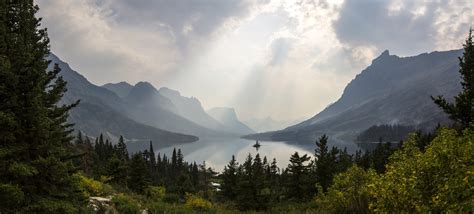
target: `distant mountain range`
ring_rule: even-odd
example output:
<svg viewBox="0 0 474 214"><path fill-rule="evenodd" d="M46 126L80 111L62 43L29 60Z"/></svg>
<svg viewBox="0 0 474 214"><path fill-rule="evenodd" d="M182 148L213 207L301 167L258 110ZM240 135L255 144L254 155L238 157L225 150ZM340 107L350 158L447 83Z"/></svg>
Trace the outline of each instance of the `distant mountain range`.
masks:
<svg viewBox="0 0 474 214"><path fill-rule="evenodd" d="M235 111L233 108L220 107L216 107L211 109L206 112L221 124L226 124L227 129L235 130L239 133L255 133L255 131L250 128L239 120Z"/></svg>
<svg viewBox="0 0 474 214"><path fill-rule="evenodd" d="M389 51L385 51L347 85L340 99L313 117L298 124L288 127L282 130L251 135L245 137L252 139L285 141L312 142L322 134L328 134L331 138L333 144L339 146L350 146L358 134L374 125L395 124L414 127L419 129L430 130L438 124L450 123L447 116L433 103L430 96L442 95L450 99L461 90L458 60L458 56L462 56L462 50L426 53L411 57L399 57L395 55L390 55Z"/></svg>
<svg viewBox="0 0 474 214"><path fill-rule="evenodd" d="M256 118L243 121L243 123L244 123L254 130L260 132L270 131L274 130L278 130L282 129L291 125L294 125L302 121L303 121L303 119L295 120L276 120L271 117L266 117L264 118Z"/></svg>
<svg viewBox="0 0 474 214"><path fill-rule="evenodd" d="M67 91L59 104L67 104L81 99L80 105L71 111L69 121L75 124L75 129L83 132L87 135L95 137L102 133L108 138L115 139L122 135L130 142L134 142L143 146L152 140L157 148L176 144L196 141L200 137L210 137L239 136L254 133L252 129L243 129L234 126L236 121L219 122L205 112L197 98L189 98L181 96L179 92L166 88L158 90L148 82L140 82L133 86L125 82L105 84L101 87L90 83L86 78L70 68L68 64L62 61L52 53L49 58L52 62L50 66L57 62L61 69L60 75L67 81Z"/></svg>

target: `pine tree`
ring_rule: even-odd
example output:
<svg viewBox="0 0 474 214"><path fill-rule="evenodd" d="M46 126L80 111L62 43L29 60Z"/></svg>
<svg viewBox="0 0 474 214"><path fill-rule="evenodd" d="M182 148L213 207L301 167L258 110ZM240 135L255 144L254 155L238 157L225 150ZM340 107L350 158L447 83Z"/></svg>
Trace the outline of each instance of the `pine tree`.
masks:
<svg viewBox="0 0 474 214"><path fill-rule="evenodd" d="M129 176L128 187L132 190L138 193L144 193L145 189L149 184L149 176L145 159L144 158L142 153L138 153L133 155L132 156L131 161L129 167L130 173L129 171Z"/></svg>
<svg viewBox="0 0 474 214"><path fill-rule="evenodd" d="M237 172L238 164L236 160L234 155L232 155L232 159L231 160L224 169L222 176L221 192L224 197L229 200L233 200L236 198L237 194Z"/></svg>
<svg viewBox="0 0 474 214"><path fill-rule="evenodd" d="M1 1L0 6L0 172L0 199L10 198L10 203L0 203L0 212L41 213L69 213L78 212L78 208L85 203L84 197L80 193L76 179L72 176L73 168L71 159L75 156L70 151L71 136L71 125L66 122L69 110L75 106L78 102L71 105L57 105L66 90L66 83L59 75L60 69L58 65L54 65L52 71L47 71L49 62L45 58L50 54L49 47L49 40L45 29L40 29L40 19L35 16L39 9L31 0L21 1Z"/></svg>
<svg viewBox="0 0 474 214"><path fill-rule="evenodd" d="M311 193L309 175L310 165L305 163L312 159L306 154L301 157L296 151L290 158L290 163L287 168L288 178L286 185L287 191L287 198L292 199L300 200L307 199Z"/></svg>
<svg viewBox="0 0 474 214"><path fill-rule="evenodd" d="M109 182L112 183L122 185L126 185L127 181L128 169L127 163L122 159L121 159L116 155L118 154L113 154L111 158L109 159L105 168L105 175L109 177Z"/></svg>
<svg viewBox="0 0 474 214"><path fill-rule="evenodd" d="M472 39L472 29L470 28L468 37L465 42L464 46L464 52L462 57L459 57L459 64L460 68L459 72L461 75L462 79L461 83L462 87L462 91L458 95L454 97L454 103L450 103L442 96L432 97L433 101L453 120L459 124L461 129L469 127L470 123L474 122L474 47Z"/></svg>
<svg viewBox="0 0 474 214"><path fill-rule="evenodd" d="M91 176L92 174L93 163L94 157L94 152L92 144L88 136L87 138L87 135L82 148L82 150L83 154L81 162L81 167L84 173L87 175Z"/></svg>
<svg viewBox="0 0 474 214"><path fill-rule="evenodd" d="M117 144L117 154L120 159L128 160L129 158L129 157L126 145L124 141L124 140L123 136L120 136L119 141Z"/></svg>
<svg viewBox="0 0 474 214"><path fill-rule="evenodd" d="M315 164L316 169L315 170L315 176L316 180L322 187L324 191L326 191L330 184L332 180L332 173L333 175L332 169L334 166L331 155L329 152L327 144L328 142L328 138L326 135L322 135L316 143L315 155L316 159Z"/></svg>

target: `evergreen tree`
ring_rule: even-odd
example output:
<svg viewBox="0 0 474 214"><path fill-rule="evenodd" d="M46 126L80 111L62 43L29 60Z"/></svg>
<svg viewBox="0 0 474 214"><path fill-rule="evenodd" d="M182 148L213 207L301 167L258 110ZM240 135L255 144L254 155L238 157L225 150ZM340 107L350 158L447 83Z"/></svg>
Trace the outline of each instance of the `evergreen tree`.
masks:
<svg viewBox="0 0 474 214"><path fill-rule="evenodd" d="M232 155L232 159L231 160L224 169L222 176L221 192L224 197L229 200L233 200L236 198L237 194L237 172L238 164L236 160L234 155Z"/></svg>
<svg viewBox="0 0 474 214"><path fill-rule="evenodd" d="M334 166L331 162L331 155L329 152L327 144L328 142L328 138L326 135L322 135L316 143L315 158L316 156L315 167L316 167L315 172L315 176L316 180L322 187L325 192L327 188L328 188L331 182L332 178L332 173L333 175L332 169Z"/></svg>
<svg viewBox="0 0 474 214"><path fill-rule="evenodd" d="M289 199L299 200L308 199L311 194L311 183L309 179L309 171L311 166L306 164L311 158L306 154L301 157L296 151L290 158L290 163L287 169L287 184L286 182L287 193L286 194Z"/></svg>
<svg viewBox="0 0 474 214"><path fill-rule="evenodd" d="M86 140L85 138L84 143L82 146L82 150L83 154L81 161L81 168L85 174L91 176L92 174L93 163L94 157L94 153L93 146L89 138L89 137L86 136Z"/></svg>
<svg viewBox="0 0 474 214"><path fill-rule="evenodd" d="M113 154L111 158L109 159L105 168L105 175L109 177L109 182L112 183L122 185L126 185L127 181L128 167L126 162L118 157L117 154Z"/></svg>
<svg viewBox="0 0 474 214"><path fill-rule="evenodd" d="M131 161L129 167L130 173L129 171L129 176L128 187L132 190L138 193L144 193L145 188L149 185L149 176L145 159L144 158L142 153L138 153L133 155L132 156Z"/></svg>
<svg viewBox="0 0 474 214"><path fill-rule="evenodd" d="M8 203L0 202L0 212L39 213L69 213L78 212L78 208L85 203L84 197L80 193L76 179L72 175L74 170L71 159L76 156L71 153L71 124L66 123L69 110L75 106L78 102L71 105L59 105L58 103L66 90L66 83L59 75L60 69L58 65L54 65L52 71L47 71L49 62L45 58L50 54L49 47L49 41L46 30L39 27L41 19L34 17L39 9L32 0L21 1L1 1L0 6L0 172L0 199L10 199Z"/></svg>
<svg viewBox="0 0 474 214"><path fill-rule="evenodd" d="M178 149L176 156L176 167L178 171L179 171L183 170L184 164L184 157L181 151L181 149Z"/></svg>
<svg viewBox="0 0 474 214"><path fill-rule="evenodd" d="M79 144L78 145L85 143L84 142L82 135L82 132L80 131L79 130L75 140L75 144Z"/></svg>
<svg viewBox="0 0 474 214"><path fill-rule="evenodd" d="M126 146L123 136L120 136L119 141L117 144L117 155L119 159L121 159L128 160L129 158L128 152Z"/></svg>
<svg viewBox="0 0 474 214"><path fill-rule="evenodd" d="M464 52L462 57L459 57L459 62L460 68L459 72L461 75L462 79L461 83L462 87L462 91L458 95L454 97L455 101L454 103L449 103L446 99L441 96L433 97L432 98L437 105L446 113L450 116L450 118L459 124L461 129L469 127L470 123L474 122L474 46L472 40L472 29L470 29L468 37L465 42L464 46Z"/></svg>

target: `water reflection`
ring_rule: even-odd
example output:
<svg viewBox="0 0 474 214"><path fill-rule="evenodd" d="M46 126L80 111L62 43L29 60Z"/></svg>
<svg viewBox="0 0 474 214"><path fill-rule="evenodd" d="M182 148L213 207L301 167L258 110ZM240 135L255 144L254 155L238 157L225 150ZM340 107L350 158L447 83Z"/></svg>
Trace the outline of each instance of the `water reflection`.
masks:
<svg viewBox="0 0 474 214"><path fill-rule="evenodd" d="M258 150L255 146L255 141L236 138L232 139L202 139L196 142L192 143L178 145L157 150L156 153L165 154L170 157L174 148L180 148L186 161L201 163L205 161L207 166L212 168L217 171L222 171L224 167L234 154L239 163L243 162L249 153L254 157L258 152L261 157L266 156L269 162L275 157L279 167L287 167L288 165L290 156L295 152L297 152L301 155L307 154L313 156L314 147L310 144L300 145L294 145L283 142L271 142L259 141Z"/></svg>

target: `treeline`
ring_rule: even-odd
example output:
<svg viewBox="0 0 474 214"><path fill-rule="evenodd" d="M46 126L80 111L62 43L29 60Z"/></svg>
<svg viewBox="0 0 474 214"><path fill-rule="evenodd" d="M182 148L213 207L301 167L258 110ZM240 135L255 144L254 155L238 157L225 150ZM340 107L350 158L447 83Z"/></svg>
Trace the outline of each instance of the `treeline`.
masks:
<svg viewBox="0 0 474 214"><path fill-rule="evenodd" d="M365 142L398 142L406 140L409 134L415 131L414 127L400 125L376 125L372 126L358 135L356 141L364 143Z"/></svg>
<svg viewBox="0 0 474 214"><path fill-rule="evenodd" d="M161 186L166 187L167 194L166 197L172 201L177 201L184 198L185 193L191 193L202 192L205 196L210 188L210 180L216 174L211 168L207 168L204 164L189 163L185 161L182 153L180 149L174 149L170 158L164 154L156 154L151 141L149 149L129 155L122 135L116 144L113 143L101 135L92 143L88 137L84 137L80 131L75 139L75 147L76 153L81 154L81 158L75 161L78 170L81 170L85 175L101 181L123 190L130 190L138 194L145 194L148 187L153 186Z"/></svg>
<svg viewBox="0 0 474 214"><path fill-rule="evenodd" d="M389 145L391 143L382 143L372 152L364 153L360 151L355 154L349 154L345 149L341 149L334 147L328 148L328 136L322 135L315 144L316 149L313 157L306 154L301 155L296 151L290 158L290 162L287 168L278 169L275 158L270 164L266 157L261 158L258 153L254 158L249 154L244 162L240 165L233 156L219 177L221 182L220 201L231 201L241 210L265 210L269 207L275 204L291 202L301 203L311 201L318 192L326 192L328 188L332 185L334 176L345 171L353 165L357 165L365 169L372 169L380 173L385 172L385 165L388 161L389 156L393 153L396 148Z"/></svg>

